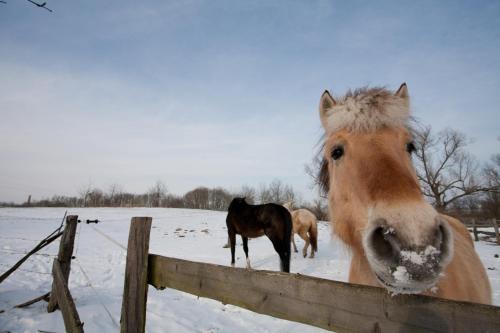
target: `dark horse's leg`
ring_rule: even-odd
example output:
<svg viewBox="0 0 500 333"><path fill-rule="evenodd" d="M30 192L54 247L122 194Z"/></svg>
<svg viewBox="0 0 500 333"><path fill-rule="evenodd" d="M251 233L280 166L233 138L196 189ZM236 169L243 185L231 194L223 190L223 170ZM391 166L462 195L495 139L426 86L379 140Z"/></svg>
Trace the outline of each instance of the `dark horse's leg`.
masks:
<svg viewBox="0 0 500 333"><path fill-rule="evenodd" d="M248 237L241 236L242 238L243 243L243 247L246 257L247 269L251 269L250 262L248 255Z"/></svg>
<svg viewBox="0 0 500 333"><path fill-rule="evenodd" d="M274 228L270 230L266 230L266 235L271 241L275 250L279 254L280 260L280 265L281 271L286 272L290 272L291 241L290 240L291 235L289 232L287 238L285 232L285 239L282 239L277 231Z"/></svg>
<svg viewBox="0 0 500 333"><path fill-rule="evenodd" d="M230 248L230 241L228 236L227 242L224 246L223 244L223 248Z"/></svg>
<svg viewBox="0 0 500 333"><path fill-rule="evenodd" d="M271 240L276 251L279 255L280 259L280 267L281 271L286 272L290 272L290 242L285 243L281 240Z"/></svg>
<svg viewBox="0 0 500 333"><path fill-rule="evenodd" d="M235 253L236 239L236 235L235 231L231 228L228 228L228 240L230 245L231 251L231 264L234 268L235 264Z"/></svg>

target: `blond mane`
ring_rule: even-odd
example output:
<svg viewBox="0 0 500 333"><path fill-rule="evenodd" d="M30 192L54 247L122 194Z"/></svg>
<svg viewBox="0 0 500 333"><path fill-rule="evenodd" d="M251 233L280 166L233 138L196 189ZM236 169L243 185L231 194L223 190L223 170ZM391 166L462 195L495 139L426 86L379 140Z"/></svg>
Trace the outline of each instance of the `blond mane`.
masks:
<svg viewBox="0 0 500 333"><path fill-rule="evenodd" d="M404 127L408 123L409 115L409 99L405 95L405 99L383 87L374 87L372 88L364 87L352 91L350 90L343 96L335 98L335 103L328 106L325 111L323 120L326 131L331 133L342 129L346 129L353 132L369 132L374 131L382 127Z"/></svg>

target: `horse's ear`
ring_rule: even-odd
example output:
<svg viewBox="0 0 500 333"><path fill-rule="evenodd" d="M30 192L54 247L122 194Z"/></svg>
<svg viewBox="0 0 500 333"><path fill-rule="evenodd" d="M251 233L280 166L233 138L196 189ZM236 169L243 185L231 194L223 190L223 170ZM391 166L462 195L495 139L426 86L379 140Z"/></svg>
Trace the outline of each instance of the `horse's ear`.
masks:
<svg viewBox="0 0 500 333"><path fill-rule="evenodd" d="M396 92L395 95L399 97L404 99L408 99L409 97L408 89L406 83L403 83Z"/></svg>
<svg viewBox="0 0 500 333"><path fill-rule="evenodd" d="M321 97L320 102L319 110L320 114L320 119L322 124L325 129L327 128L327 121L328 115L329 117L328 111L337 104L336 102L327 90L325 90Z"/></svg>

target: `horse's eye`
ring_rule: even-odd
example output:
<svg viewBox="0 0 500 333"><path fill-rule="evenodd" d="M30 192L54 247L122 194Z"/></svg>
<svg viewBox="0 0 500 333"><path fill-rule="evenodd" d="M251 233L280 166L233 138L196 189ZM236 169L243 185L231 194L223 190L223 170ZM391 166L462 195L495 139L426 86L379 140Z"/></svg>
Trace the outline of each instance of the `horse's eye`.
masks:
<svg viewBox="0 0 500 333"><path fill-rule="evenodd" d="M333 160L337 160L343 155L344 151L343 147L339 146L337 147L335 147L331 153L331 158L332 156Z"/></svg>
<svg viewBox="0 0 500 333"><path fill-rule="evenodd" d="M412 153L416 150L416 148L413 142L409 142L408 144L407 142L406 148L407 152L411 154Z"/></svg>

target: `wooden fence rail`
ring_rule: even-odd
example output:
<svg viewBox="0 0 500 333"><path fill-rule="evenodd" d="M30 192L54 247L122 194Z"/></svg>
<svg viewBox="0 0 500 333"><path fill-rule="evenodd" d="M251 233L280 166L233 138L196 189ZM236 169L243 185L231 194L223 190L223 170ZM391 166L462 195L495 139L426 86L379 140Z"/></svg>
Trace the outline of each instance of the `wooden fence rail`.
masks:
<svg viewBox="0 0 500 333"><path fill-rule="evenodd" d="M146 262L144 253L148 253L148 245L144 241L149 238L151 223L143 219L132 219L127 258L127 271L133 270L140 272L148 271L147 282L157 288L171 288L245 308L255 312L340 332L500 332L500 307L463 302L457 302L424 296L408 295L391 296L384 289L379 288L345 283L296 274L251 270L189 261L149 254ZM123 332L133 332L131 328L137 328L136 332L144 332L146 316L147 286L134 286L130 282L125 284L125 296L129 287L137 297L123 300L121 328ZM125 303L140 304L141 308L135 310L135 316L125 316L124 311L127 307ZM137 268L129 267L129 255L142 257ZM135 255L129 253L135 249L139 249Z"/></svg>
<svg viewBox="0 0 500 333"><path fill-rule="evenodd" d="M500 233L499 228L500 220L496 220L495 218L483 220L477 220L474 218L466 222L466 226L469 230L473 232L475 242L479 240L478 234L485 234L489 236L495 236L497 245L500 245ZM493 232L487 231L483 231L477 229L481 228L491 228L491 227L495 230Z"/></svg>

